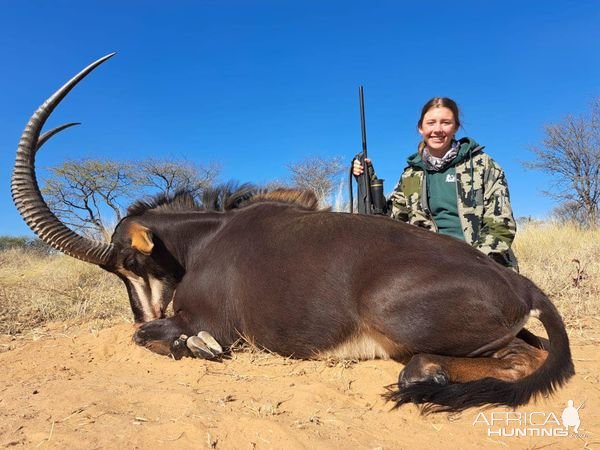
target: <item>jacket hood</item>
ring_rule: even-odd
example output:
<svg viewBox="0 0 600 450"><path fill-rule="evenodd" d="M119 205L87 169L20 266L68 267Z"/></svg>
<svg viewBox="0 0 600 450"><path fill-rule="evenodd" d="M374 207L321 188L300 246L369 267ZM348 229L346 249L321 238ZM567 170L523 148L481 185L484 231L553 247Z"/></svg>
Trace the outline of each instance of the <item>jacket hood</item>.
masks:
<svg viewBox="0 0 600 450"><path fill-rule="evenodd" d="M455 165L472 156L473 155L482 151L484 147L478 144L475 140L468 137L464 137L458 140L459 145L459 149L457 154L454 160L452 161L452 165ZM424 163L419 152L416 152L408 157L407 161L408 165L425 169Z"/></svg>

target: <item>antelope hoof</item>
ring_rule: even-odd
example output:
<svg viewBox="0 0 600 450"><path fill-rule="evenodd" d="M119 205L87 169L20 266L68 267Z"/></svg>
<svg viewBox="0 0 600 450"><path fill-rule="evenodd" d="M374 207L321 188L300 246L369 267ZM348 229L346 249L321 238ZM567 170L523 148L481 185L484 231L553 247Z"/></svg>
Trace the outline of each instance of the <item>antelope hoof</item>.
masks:
<svg viewBox="0 0 600 450"><path fill-rule="evenodd" d="M406 388L412 385L421 383L434 384L442 386L448 385L449 381L448 377L446 373L442 371L438 371L438 372L426 374L416 377L411 377L407 376L404 372L401 373L399 379L399 388Z"/></svg>
<svg viewBox="0 0 600 450"><path fill-rule="evenodd" d="M429 384L434 384L444 386L449 383L449 375L440 364L430 360L430 358L426 355L415 355L404 368L400 374L399 381L400 388L405 388L415 384L420 384L424 383Z"/></svg>
<svg viewBox="0 0 600 450"><path fill-rule="evenodd" d="M223 354L223 350L221 346L212 335L205 331L199 331L198 336L215 354L219 355Z"/></svg>
<svg viewBox="0 0 600 450"><path fill-rule="evenodd" d="M222 356L223 352L222 348L214 338L207 332L202 331L197 334L199 335L189 337L185 342L187 347L195 357L209 360L218 359Z"/></svg>
<svg viewBox="0 0 600 450"><path fill-rule="evenodd" d="M448 377L446 373L442 371L439 371L441 372L435 373L432 377L432 381L436 384L443 386L447 385L448 383Z"/></svg>

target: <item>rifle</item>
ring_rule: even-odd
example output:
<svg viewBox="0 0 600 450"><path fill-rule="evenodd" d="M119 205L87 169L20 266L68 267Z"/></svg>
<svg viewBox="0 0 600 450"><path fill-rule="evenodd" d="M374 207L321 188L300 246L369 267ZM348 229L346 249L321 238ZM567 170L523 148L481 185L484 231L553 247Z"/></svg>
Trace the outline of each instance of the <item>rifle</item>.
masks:
<svg viewBox="0 0 600 450"><path fill-rule="evenodd" d="M362 152L353 157L352 164L356 158L359 160L364 169L363 173L356 177L358 196L358 212L361 214L377 214L381 215L386 214L386 201L383 192L383 179L379 179L375 177L371 178L369 168L366 161L367 157L366 127L365 120L364 96L362 84L359 88L360 117L361 121L362 143ZM352 166L351 164L349 186L350 208L350 212L353 213L353 205Z"/></svg>

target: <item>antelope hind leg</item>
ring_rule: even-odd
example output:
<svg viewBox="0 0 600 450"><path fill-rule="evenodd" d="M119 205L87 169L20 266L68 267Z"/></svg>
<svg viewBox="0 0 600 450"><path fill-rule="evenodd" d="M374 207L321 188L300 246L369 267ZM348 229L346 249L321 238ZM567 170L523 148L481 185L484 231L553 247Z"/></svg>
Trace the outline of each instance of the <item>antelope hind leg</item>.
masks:
<svg viewBox="0 0 600 450"><path fill-rule="evenodd" d="M399 376L399 385L401 389L414 383L431 383L441 385L449 383L463 383L489 377L512 382L527 376L539 368L547 358L547 351L532 346L520 339L516 338L506 346L495 352L489 357L453 357L428 354L419 354L412 357Z"/></svg>

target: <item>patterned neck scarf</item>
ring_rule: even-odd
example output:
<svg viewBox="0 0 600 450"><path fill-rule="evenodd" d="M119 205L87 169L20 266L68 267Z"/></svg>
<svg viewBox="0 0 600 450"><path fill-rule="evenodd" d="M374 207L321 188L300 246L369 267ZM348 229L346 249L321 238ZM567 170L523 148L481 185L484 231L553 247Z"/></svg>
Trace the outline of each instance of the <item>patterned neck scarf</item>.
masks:
<svg viewBox="0 0 600 450"><path fill-rule="evenodd" d="M453 160L456 156L459 149L459 145L458 141L453 141L451 146L442 158L432 156L427 145L423 148L421 156L424 163L427 169L428 170L437 172L445 169Z"/></svg>

